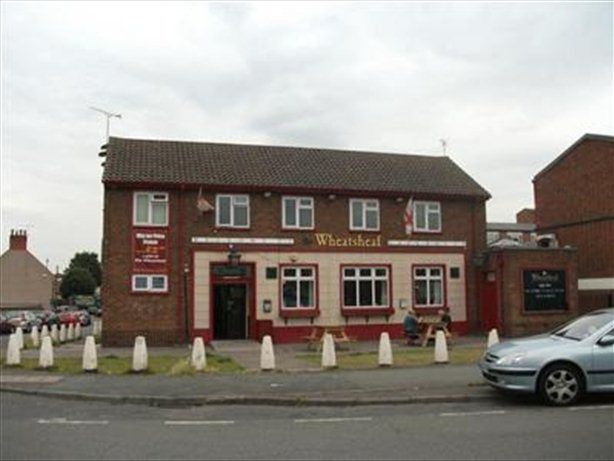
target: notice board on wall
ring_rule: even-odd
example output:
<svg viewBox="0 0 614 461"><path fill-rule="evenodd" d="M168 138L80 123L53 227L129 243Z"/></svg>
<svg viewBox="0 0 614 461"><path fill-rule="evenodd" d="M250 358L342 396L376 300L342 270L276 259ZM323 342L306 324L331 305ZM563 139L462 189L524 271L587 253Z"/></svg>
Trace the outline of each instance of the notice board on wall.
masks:
<svg viewBox="0 0 614 461"><path fill-rule="evenodd" d="M147 231L141 230L135 230L133 233L133 270L143 272L165 272L167 268L168 256L168 232L164 230Z"/></svg>
<svg viewBox="0 0 614 461"><path fill-rule="evenodd" d="M524 310L530 312L564 310L567 308L566 289L566 275L565 270L540 269L538 270L523 270L523 277L524 303Z"/></svg>

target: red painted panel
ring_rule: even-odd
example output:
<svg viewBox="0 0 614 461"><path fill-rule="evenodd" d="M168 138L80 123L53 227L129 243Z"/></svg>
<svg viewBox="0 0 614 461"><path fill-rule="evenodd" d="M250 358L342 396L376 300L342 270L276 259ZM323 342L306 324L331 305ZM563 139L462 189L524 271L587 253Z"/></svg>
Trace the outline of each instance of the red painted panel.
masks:
<svg viewBox="0 0 614 461"><path fill-rule="evenodd" d="M481 326L483 331L488 331L493 328L500 329L498 298L497 282L496 278L501 274L496 272L492 272L486 272L482 274L480 298L481 314L482 323Z"/></svg>

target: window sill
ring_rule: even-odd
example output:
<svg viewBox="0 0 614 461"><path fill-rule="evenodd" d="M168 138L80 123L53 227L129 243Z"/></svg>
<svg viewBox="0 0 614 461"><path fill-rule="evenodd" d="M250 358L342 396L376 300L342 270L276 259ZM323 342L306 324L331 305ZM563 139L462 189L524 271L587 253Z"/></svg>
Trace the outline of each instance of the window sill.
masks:
<svg viewBox="0 0 614 461"><path fill-rule="evenodd" d="M441 310L448 311L448 307L444 305L440 305L442 306L413 306L414 310L419 314L434 315L439 313L437 312Z"/></svg>
<svg viewBox="0 0 614 461"><path fill-rule="evenodd" d="M281 308L279 314L279 316L283 318L310 318L319 317L320 313L319 309L316 308L312 309L298 308L294 309L290 308Z"/></svg>
<svg viewBox="0 0 614 461"><path fill-rule="evenodd" d="M354 317L377 316L389 316L394 314L394 307L370 308L350 308L342 307L341 314L346 317Z"/></svg>

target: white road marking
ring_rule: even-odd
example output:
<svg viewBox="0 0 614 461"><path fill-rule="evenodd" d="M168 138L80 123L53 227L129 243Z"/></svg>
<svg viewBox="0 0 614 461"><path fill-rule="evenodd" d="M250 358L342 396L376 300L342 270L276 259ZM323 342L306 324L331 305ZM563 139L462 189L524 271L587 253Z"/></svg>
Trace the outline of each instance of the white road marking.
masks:
<svg viewBox="0 0 614 461"><path fill-rule="evenodd" d="M39 419L38 422L40 424L54 424L75 425L106 425L110 422L106 420L68 420L65 418L54 418L52 419Z"/></svg>
<svg viewBox="0 0 614 461"><path fill-rule="evenodd" d="M493 411L486 411L472 412L444 413L440 413L440 416L445 417L468 416L494 415L505 414L506 412L502 410L497 410Z"/></svg>
<svg viewBox="0 0 614 461"><path fill-rule="evenodd" d="M570 411L580 411L595 410L610 409L614 409L614 405L600 405L598 406L591 406L575 407L571 407L567 409Z"/></svg>
<svg viewBox="0 0 614 461"><path fill-rule="evenodd" d="M165 421L164 425L175 426L181 426L202 425L230 425L235 423L235 421L229 420L168 420L170 421Z"/></svg>
<svg viewBox="0 0 614 461"><path fill-rule="evenodd" d="M374 418L370 417L349 417L345 418L340 417L336 418L324 418L302 419L294 419L294 423L326 423L347 422L370 421Z"/></svg>

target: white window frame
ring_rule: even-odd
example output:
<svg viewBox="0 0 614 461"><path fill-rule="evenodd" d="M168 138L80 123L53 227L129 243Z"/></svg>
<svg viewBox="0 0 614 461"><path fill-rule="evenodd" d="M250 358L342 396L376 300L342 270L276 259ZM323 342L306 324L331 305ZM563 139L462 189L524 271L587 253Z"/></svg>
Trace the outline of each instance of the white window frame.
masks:
<svg viewBox="0 0 614 461"><path fill-rule="evenodd" d="M441 265L428 265L424 266L413 266L413 280L412 286L414 291L412 296L416 297L416 292L415 287L417 281L425 281L426 285L426 294L427 304L419 304L417 299L414 299L414 307L421 308L441 308L445 307L446 297L446 288L445 284L446 280L445 275L446 267ZM430 281L441 281L441 303L435 304L430 302L431 297L430 294ZM434 276L430 273L433 269L437 269L441 272L439 276ZM417 270L426 270L426 275L417 275Z"/></svg>
<svg viewBox="0 0 614 461"><path fill-rule="evenodd" d="M353 198L349 200L349 222L350 230L355 231L374 231L376 232L380 230L380 204L378 199L361 199ZM375 209L377 213L377 228L367 228L367 221L366 217L367 213L367 204L371 202L375 203ZM353 203L362 203L362 214L361 218L362 222L362 226L354 226L353 215ZM374 208L370 207L372 209Z"/></svg>
<svg viewBox="0 0 614 461"><path fill-rule="evenodd" d="M391 307L391 271L389 267L385 266L372 265L366 266L349 266L341 266L342 275L341 298L342 305L344 309L385 309ZM363 305L360 304L360 281L371 281L371 289L372 299L375 303L376 297L376 281L386 281L386 304L378 305L379 304ZM345 281L354 281L356 286L356 305L345 305ZM359 274L361 269L370 269L372 272L370 276L364 276ZM347 276L345 271L349 269L355 270L355 276ZM386 276L376 275L377 269L382 269L386 271Z"/></svg>
<svg viewBox="0 0 614 461"><path fill-rule="evenodd" d="M315 227L315 222L314 201L313 197L299 196L283 196L281 201L282 211L282 229L298 229L313 230ZM286 221L286 209L285 204L287 200L293 200L296 202L295 207L295 225L288 225ZM311 226L300 226L300 209L306 209L310 210L311 214ZM300 200L310 200L310 205L301 205Z"/></svg>
<svg viewBox="0 0 614 461"><path fill-rule="evenodd" d="M139 191L135 191L133 194L133 225L138 226L167 227L169 218L169 198L167 192ZM138 222L137 217L137 197L145 195L148 196L148 219L144 222ZM162 224L157 224L152 222L152 203L156 202L166 204L165 222Z"/></svg>
<svg viewBox="0 0 614 461"><path fill-rule="evenodd" d="M164 274L133 274L131 284L133 292L142 293L168 293L168 276ZM163 278L164 282L164 288L153 288L153 278ZM146 278L146 288L140 288L136 286L136 282L137 278Z"/></svg>
<svg viewBox="0 0 614 461"><path fill-rule="evenodd" d="M216 212L216 227L223 228L228 228L249 229L251 221L250 214L251 216L250 196L246 194L216 194L216 204L215 208ZM246 198L247 214L247 225L235 225L235 202L237 198ZM230 198L230 224L224 223L225 224L220 223L220 199L226 197Z"/></svg>
<svg viewBox="0 0 614 461"><path fill-rule="evenodd" d="M413 214L414 230L415 232L430 233L440 233L442 230L442 222L441 203L434 201L415 201L413 208ZM424 206L425 214L425 227L422 228L418 227L418 218L417 220L418 208L420 206ZM429 217L432 214L437 214L439 217L439 226L436 228L430 228Z"/></svg>
<svg viewBox="0 0 614 461"><path fill-rule="evenodd" d="M280 292L281 308L284 310L315 310L318 304L317 281L317 266L304 265L302 266L298 265L296 266L280 266L281 278L281 285ZM285 281L295 281L297 284L297 306L286 306L284 296L283 289ZM301 292L300 283L302 281L311 281L313 288L313 305L309 306L300 306L300 296ZM295 269L297 275L293 276L285 276L285 269ZM312 276L302 276L301 269L308 269L312 271Z"/></svg>

